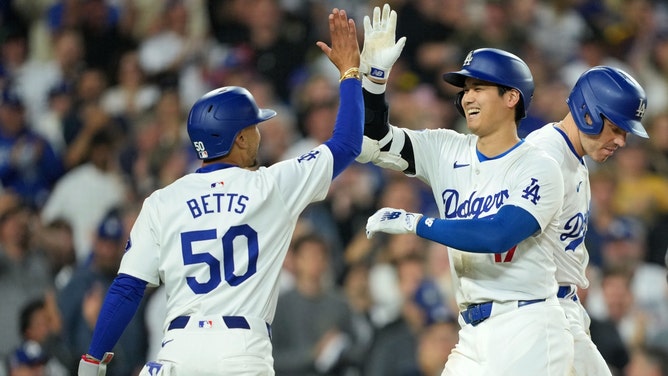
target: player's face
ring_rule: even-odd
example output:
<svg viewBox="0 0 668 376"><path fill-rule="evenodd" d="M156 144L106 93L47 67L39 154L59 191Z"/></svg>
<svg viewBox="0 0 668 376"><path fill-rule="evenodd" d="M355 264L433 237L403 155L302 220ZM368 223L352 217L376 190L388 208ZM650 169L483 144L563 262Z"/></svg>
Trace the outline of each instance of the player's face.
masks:
<svg viewBox="0 0 668 376"><path fill-rule="evenodd" d="M468 128L475 134L479 136L483 136L493 132L498 128L498 124L505 124L510 118L514 123L514 108L509 101L512 90L500 96L498 86L492 83L471 78L467 78L463 89L464 93L461 103L465 113Z"/></svg>
<svg viewBox="0 0 668 376"><path fill-rule="evenodd" d="M256 124L255 126L244 128L244 137L246 138L248 145L247 153L248 167L256 167L258 164L258 159L257 159L259 147L261 136L258 128Z"/></svg>
<svg viewBox="0 0 668 376"><path fill-rule="evenodd" d="M604 125L601 133L597 135L590 135L581 133L581 140L582 146L586 154L592 159L597 162L603 162L613 155L617 148L625 146L626 140L627 132L618 127L607 119L604 119Z"/></svg>

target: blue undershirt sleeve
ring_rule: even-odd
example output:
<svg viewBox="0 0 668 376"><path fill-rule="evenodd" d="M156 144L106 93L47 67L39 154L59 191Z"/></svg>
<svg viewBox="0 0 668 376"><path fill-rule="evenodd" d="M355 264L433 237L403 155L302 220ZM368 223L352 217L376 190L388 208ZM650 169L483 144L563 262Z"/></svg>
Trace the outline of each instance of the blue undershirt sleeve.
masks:
<svg viewBox="0 0 668 376"><path fill-rule="evenodd" d="M111 351L136 312L143 298L147 282L132 276L125 274L119 274L115 279L109 289L106 296L99 315L88 352L88 354L100 360L105 352Z"/></svg>
<svg viewBox="0 0 668 376"><path fill-rule="evenodd" d="M356 79L344 79L340 85L340 103L332 137L324 143L329 148L333 155L334 159L333 174L332 179L339 175L345 168L351 164L361 151L364 126L364 105L361 87L361 81Z"/></svg>
<svg viewBox="0 0 668 376"><path fill-rule="evenodd" d="M534 216L524 209L513 205L505 205L495 215L483 218L454 220L448 220L422 217L419 221L415 232L422 237L459 250L477 253L503 253L540 230L540 226ZM430 225L425 225L427 220L434 222Z"/></svg>

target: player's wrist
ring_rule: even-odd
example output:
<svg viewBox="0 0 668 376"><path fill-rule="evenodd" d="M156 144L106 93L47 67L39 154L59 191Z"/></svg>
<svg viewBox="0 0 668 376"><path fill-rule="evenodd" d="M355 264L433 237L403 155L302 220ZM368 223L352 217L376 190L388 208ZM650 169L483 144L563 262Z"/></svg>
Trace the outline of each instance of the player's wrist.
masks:
<svg viewBox="0 0 668 376"><path fill-rule="evenodd" d="M419 213L414 213L408 212L406 213L407 217L407 230L411 233L417 233L417 228L421 218L423 217L423 215Z"/></svg>
<svg viewBox="0 0 668 376"><path fill-rule="evenodd" d="M377 79L373 80L367 75L363 75L362 80L362 85L363 89L373 94L381 94L385 93L386 89L386 80L382 81Z"/></svg>
<svg viewBox="0 0 668 376"><path fill-rule="evenodd" d="M348 69L343 73L341 75L339 82L343 82L342 81L350 78L354 78L358 80L362 80L361 79L360 71L358 67L352 67Z"/></svg>
<svg viewBox="0 0 668 376"><path fill-rule="evenodd" d="M107 365L112 359L115 353L109 352L105 352L101 359L98 359L90 354L86 354L82 355L79 364L77 372L77 376L102 376L106 375Z"/></svg>
<svg viewBox="0 0 668 376"><path fill-rule="evenodd" d="M81 357L82 360L88 363L97 364L101 363L100 362L100 360L96 358L89 354L83 354Z"/></svg>

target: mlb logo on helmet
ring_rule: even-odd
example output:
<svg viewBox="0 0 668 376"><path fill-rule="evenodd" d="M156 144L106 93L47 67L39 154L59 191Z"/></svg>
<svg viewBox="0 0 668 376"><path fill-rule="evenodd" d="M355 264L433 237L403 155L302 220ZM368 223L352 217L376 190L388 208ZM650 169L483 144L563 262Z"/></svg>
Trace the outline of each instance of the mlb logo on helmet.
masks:
<svg viewBox="0 0 668 376"><path fill-rule="evenodd" d="M194 141L193 143L194 147L197 152L200 159L204 159L208 158L208 152L207 152L203 142L201 141Z"/></svg>

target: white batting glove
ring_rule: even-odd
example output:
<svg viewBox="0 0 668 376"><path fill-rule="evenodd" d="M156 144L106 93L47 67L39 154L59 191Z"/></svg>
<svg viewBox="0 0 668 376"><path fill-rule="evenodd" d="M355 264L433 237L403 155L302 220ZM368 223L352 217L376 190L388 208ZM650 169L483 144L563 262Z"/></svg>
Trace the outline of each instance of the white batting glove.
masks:
<svg viewBox="0 0 668 376"><path fill-rule="evenodd" d="M366 227L366 234L368 239L370 239L378 232L383 232L393 234L415 233L418 222L423 214L407 212L405 210L386 207L379 210L368 219Z"/></svg>
<svg viewBox="0 0 668 376"><path fill-rule="evenodd" d="M368 16L364 16L364 33L365 35L363 47L361 54L360 72L364 75L362 80L363 86L367 91L377 94L381 94L385 91L386 83L391 69L393 65L399 57L406 41L406 37L400 38L395 44L397 15L395 11L390 9L389 4L384 4L382 11L382 15L379 7L375 7L373 11L373 23Z"/></svg>
<svg viewBox="0 0 668 376"><path fill-rule="evenodd" d="M106 374L107 364L113 359L114 353L110 352L106 352L102 358L102 360L98 360L87 354L82 356L79 364L77 376L105 376Z"/></svg>

